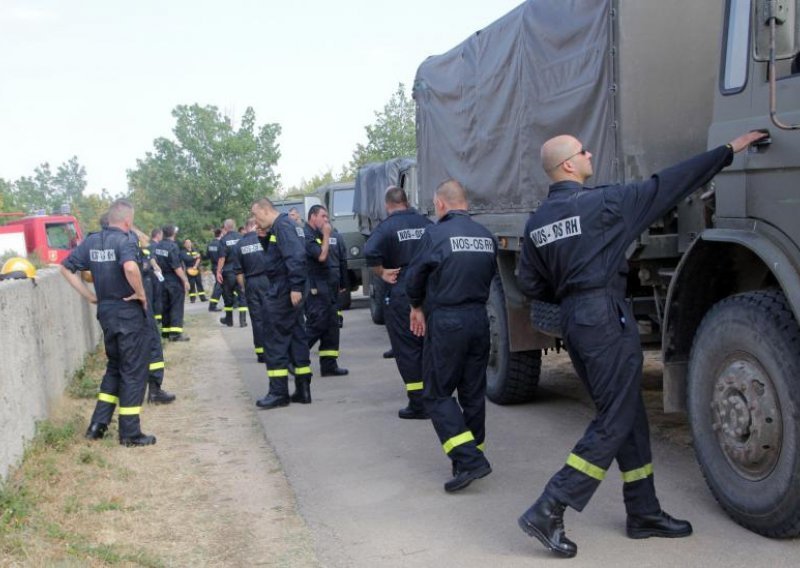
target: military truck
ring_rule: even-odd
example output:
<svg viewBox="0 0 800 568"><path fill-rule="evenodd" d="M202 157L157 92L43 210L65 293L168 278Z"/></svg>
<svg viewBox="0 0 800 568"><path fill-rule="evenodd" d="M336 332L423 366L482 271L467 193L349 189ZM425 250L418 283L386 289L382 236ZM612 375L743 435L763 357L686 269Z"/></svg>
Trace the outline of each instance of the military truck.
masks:
<svg viewBox="0 0 800 568"><path fill-rule="evenodd" d="M366 266L363 249L365 239L358 230L358 224L354 209L354 200L355 186L353 182L340 182L324 185L317 190L316 194L328 211L331 223L341 234L347 246L347 280L349 289L341 295L340 306L344 309L348 309L351 304L351 294L362 285L362 274Z"/></svg>
<svg viewBox="0 0 800 568"><path fill-rule="evenodd" d="M596 185L636 180L752 129L768 129L771 137L737 157L710 185L688 198L645 232L629 250L628 291L644 341L661 340L664 369L664 409L688 412L696 456L713 495L734 520L754 531L774 538L800 535L800 222L800 74L800 0L575 0L530 0L448 52L425 60L418 69L415 83L420 203L429 204L436 185L448 176L461 180L469 191L474 218L491 229L499 239L499 272L487 308L491 319L492 349L487 381L489 399L504 405L532 398L542 369L542 350L558 345L557 305L529 304L516 287L516 268L526 217L547 194L548 179L537 163L540 145L555 134L572 133L593 153Z"/></svg>
<svg viewBox="0 0 800 568"><path fill-rule="evenodd" d="M355 181L354 207L360 233L367 239L372 231L386 216L384 196L387 188L393 185L413 188L408 195L410 205L416 207L417 203L416 182L416 160L412 158L397 158L386 161L370 163L360 168ZM361 280L364 286L364 293L370 297L370 310L372 321L380 325L384 324L383 310L385 305L386 289L383 281L373 273L365 264L362 270Z"/></svg>

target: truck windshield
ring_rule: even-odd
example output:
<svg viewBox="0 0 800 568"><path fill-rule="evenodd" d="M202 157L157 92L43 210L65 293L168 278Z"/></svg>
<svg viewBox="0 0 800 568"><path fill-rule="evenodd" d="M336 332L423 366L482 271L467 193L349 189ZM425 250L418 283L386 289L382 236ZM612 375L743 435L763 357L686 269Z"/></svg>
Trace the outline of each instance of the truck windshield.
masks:
<svg viewBox="0 0 800 568"><path fill-rule="evenodd" d="M345 189L343 190L338 190L333 192L333 203L332 208L333 217L350 216L354 215L354 189Z"/></svg>
<svg viewBox="0 0 800 568"><path fill-rule="evenodd" d="M47 244L50 249L70 250L76 247L78 243L77 233L73 223L70 222L66 223L55 223L46 225Z"/></svg>

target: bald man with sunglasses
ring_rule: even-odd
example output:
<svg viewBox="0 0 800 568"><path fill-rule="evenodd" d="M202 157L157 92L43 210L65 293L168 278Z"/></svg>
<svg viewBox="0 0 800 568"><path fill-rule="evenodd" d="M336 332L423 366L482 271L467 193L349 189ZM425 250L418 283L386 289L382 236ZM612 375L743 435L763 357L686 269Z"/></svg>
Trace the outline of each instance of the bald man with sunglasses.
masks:
<svg viewBox="0 0 800 568"><path fill-rule="evenodd" d="M520 527L554 553L566 557L576 556L577 546L564 534L563 515L566 506L581 511L587 504L615 459L622 473L627 535L632 538L683 537L692 534L691 523L673 518L662 510L655 493L647 416L641 395L642 353L635 317L626 296L628 266L625 252L633 241L681 200L711 180L720 170L731 164L734 155L766 135L751 131L728 144L693 157L641 181L593 188L584 185L593 172L590 152L575 137L564 135L549 139L541 148L541 165L553 182L547 198L526 223L518 279L522 292L530 298L557 303L561 306L562 336L576 371L591 395L597 414L566 460L566 464L551 478L538 500L519 519Z"/></svg>

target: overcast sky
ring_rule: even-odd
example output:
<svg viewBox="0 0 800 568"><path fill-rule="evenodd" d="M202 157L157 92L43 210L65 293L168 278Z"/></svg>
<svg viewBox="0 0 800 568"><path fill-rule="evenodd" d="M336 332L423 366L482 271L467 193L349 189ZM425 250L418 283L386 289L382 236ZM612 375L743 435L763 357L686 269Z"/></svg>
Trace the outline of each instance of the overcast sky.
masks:
<svg viewBox="0 0 800 568"><path fill-rule="evenodd" d="M32 173L37 164L47 161L54 167L75 155L87 169L88 191L96 192L105 187L114 194L126 191L126 169L133 168L158 136L170 136L174 122L169 112L178 104L212 104L238 119L247 106L254 107L258 123L278 122L284 131L279 139L282 155L277 167L285 188L332 167L336 172L349 160L356 143L366 141L364 129L388 101L400 81L410 90L418 64L427 56L442 53L520 4L520 0L404 0L396 3L379 0L261 0L127 0L0 0L0 177L10 180Z"/></svg>

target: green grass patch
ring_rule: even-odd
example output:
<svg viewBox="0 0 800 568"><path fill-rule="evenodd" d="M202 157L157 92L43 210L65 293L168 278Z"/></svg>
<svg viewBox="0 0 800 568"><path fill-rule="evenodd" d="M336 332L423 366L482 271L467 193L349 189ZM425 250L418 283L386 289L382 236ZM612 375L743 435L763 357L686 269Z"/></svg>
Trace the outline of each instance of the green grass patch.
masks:
<svg viewBox="0 0 800 568"><path fill-rule="evenodd" d="M26 490L23 484L18 484L10 482L0 486L0 535L12 529L20 527L28 517L34 506L33 500Z"/></svg>
<svg viewBox="0 0 800 568"><path fill-rule="evenodd" d="M135 563L137 565L149 568L160 568L165 565L162 561L143 551L128 552L115 545L107 544L102 544L96 545L83 542L73 542L68 544L67 550L72 555L80 557L88 557L98 559L110 565Z"/></svg>
<svg viewBox="0 0 800 568"><path fill-rule="evenodd" d="M105 369L106 361L104 349L102 344L93 352L88 354L85 359L82 367L76 371L70 380L67 389L68 394L74 398L92 398L96 397L99 390L99 386Z"/></svg>

